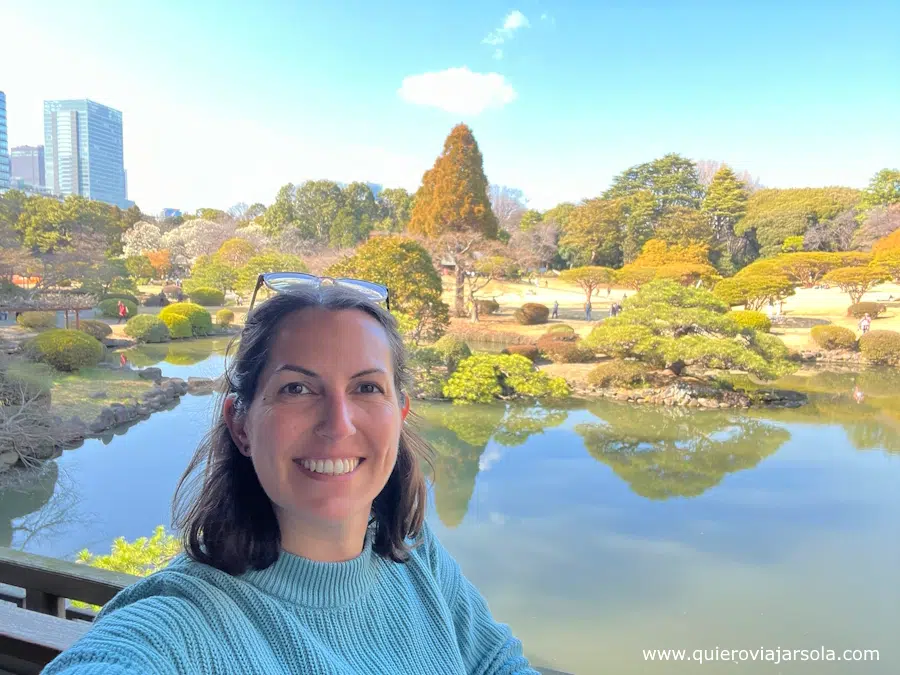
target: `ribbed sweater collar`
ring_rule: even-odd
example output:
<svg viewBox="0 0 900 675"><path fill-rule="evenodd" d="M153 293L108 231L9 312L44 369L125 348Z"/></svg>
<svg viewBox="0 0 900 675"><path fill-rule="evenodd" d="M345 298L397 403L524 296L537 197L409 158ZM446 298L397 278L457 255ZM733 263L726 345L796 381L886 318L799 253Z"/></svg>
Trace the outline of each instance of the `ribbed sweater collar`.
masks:
<svg viewBox="0 0 900 675"><path fill-rule="evenodd" d="M368 528L362 552L359 556L345 562L318 562L282 551L274 564L263 570L252 570L245 573L243 579L263 591L293 604L319 608L340 607L357 601L369 592L378 579L379 559L372 550L373 530Z"/></svg>

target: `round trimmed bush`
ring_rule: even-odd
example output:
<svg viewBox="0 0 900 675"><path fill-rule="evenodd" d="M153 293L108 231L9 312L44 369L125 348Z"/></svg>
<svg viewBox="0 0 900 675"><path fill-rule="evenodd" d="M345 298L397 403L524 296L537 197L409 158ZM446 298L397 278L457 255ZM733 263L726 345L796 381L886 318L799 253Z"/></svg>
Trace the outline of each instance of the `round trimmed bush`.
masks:
<svg viewBox="0 0 900 675"><path fill-rule="evenodd" d="M895 331L875 330L867 333L859 339L859 348L862 354L872 363L886 365L895 365L900 364L900 333Z"/></svg>
<svg viewBox="0 0 900 675"><path fill-rule="evenodd" d="M178 314L166 314L165 316L161 315L160 317L163 322L168 328L171 339L178 339L189 338L193 336L193 329L190 320L186 316Z"/></svg>
<svg viewBox="0 0 900 675"><path fill-rule="evenodd" d="M560 338L551 334L546 334L537 340L537 347L542 354L554 363L590 363L594 358L593 350L586 346L580 339L573 338Z"/></svg>
<svg viewBox="0 0 900 675"><path fill-rule="evenodd" d="M79 330L69 329L53 329L45 332L32 339L26 347L26 354L33 360L49 364L58 370L67 372L98 364L104 358L105 348L97 339Z"/></svg>
<svg viewBox="0 0 900 675"><path fill-rule="evenodd" d="M886 311L886 305L874 302L859 302L848 307L847 314L849 316L859 319L863 318L868 313L873 320Z"/></svg>
<svg viewBox="0 0 900 675"><path fill-rule="evenodd" d="M431 346L439 356L450 373L454 371L460 362L473 354L467 343L452 335L444 335Z"/></svg>
<svg viewBox="0 0 900 675"><path fill-rule="evenodd" d="M168 315L178 315L186 317L191 322L192 332L194 336L204 336L209 335L212 331L212 318L209 312L199 305L194 303L185 302L170 304L162 310L159 315L164 322Z"/></svg>
<svg viewBox="0 0 900 675"><path fill-rule="evenodd" d="M176 284L170 284L162 287L162 292L168 297L176 297L181 287Z"/></svg>
<svg viewBox="0 0 900 675"><path fill-rule="evenodd" d="M536 303L527 303L514 312L514 317L519 324L526 325L532 325L546 323L548 319L550 312L549 308L544 305Z"/></svg>
<svg viewBox="0 0 900 675"><path fill-rule="evenodd" d="M726 316L731 318L741 329L751 329L766 333L770 332L771 328L771 320L762 312L750 310L734 310L727 312Z"/></svg>
<svg viewBox="0 0 900 675"><path fill-rule="evenodd" d="M136 316L128 320L123 331L129 336L141 342L152 343L158 343L168 341L170 337L169 328L159 317L146 314Z"/></svg>
<svg viewBox="0 0 900 675"><path fill-rule="evenodd" d="M590 371L587 376L588 383L594 386L603 388L612 387L634 387L644 385L647 380L647 376L651 371L650 367L642 362L619 359L614 359L599 364Z"/></svg>
<svg viewBox="0 0 900 675"><path fill-rule="evenodd" d="M214 288L204 287L193 289L189 294L190 299L195 303L202 306L220 306L224 304L225 297L223 292Z"/></svg>
<svg viewBox="0 0 900 675"><path fill-rule="evenodd" d="M510 345L503 349L501 353L506 354L518 354L524 356L533 362L537 360L540 356L540 351L536 345Z"/></svg>
<svg viewBox="0 0 900 675"><path fill-rule="evenodd" d="M486 300L482 299L480 300L476 300L476 304L479 314L489 315L494 314L499 311L500 307L499 303L495 300L491 299Z"/></svg>
<svg viewBox="0 0 900 675"><path fill-rule="evenodd" d="M118 303L120 300L125 304L126 310L126 319L135 316L138 312L138 304L127 299L109 298L99 302L97 308L103 317L110 318L118 318Z"/></svg>
<svg viewBox="0 0 900 675"><path fill-rule="evenodd" d="M30 311L30 312L21 312L15 321L26 328L39 331L55 328L57 323L57 313L52 311Z"/></svg>
<svg viewBox="0 0 900 675"><path fill-rule="evenodd" d="M84 332L98 340L102 340L112 333L112 328L104 322L95 320L80 320L78 330Z"/></svg>
<svg viewBox="0 0 900 675"><path fill-rule="evenodd" d="M229 309L222 309L217 312L216 317L216 322L219 326L226 327L230 326L234 322L235 316L233 311Z"/></svg>
<svg viewBox="0 0 900 675"><path fill-rule="evenodd" d="M546 334L559 338L560 337L569 337L574 338L576 333L574 328L566 324L554 324L548 328Z"/></svg>
<svg viewBox="0 0 900 675"><path fill-rule="evenodd" d="M816 344L823 349L830 350L855 350L857 341L855 334L850 329L843 327L831 325L822 325L820 326L814 326L811 330L811 337Z"/></svg>

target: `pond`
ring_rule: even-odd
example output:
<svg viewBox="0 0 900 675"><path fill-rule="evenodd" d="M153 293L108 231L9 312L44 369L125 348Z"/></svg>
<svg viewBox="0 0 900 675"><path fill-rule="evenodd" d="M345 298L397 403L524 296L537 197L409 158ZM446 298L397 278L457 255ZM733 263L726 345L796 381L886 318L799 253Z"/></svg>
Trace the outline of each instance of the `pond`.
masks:
<svg viewBox="0 0 900 675"><path fill-rule="evenodd" d="M862 673L900 673L900 652L896 638L900 620L900 376L896 371L853 373L809 371L778 383L810 393L810 403L801 409L739 412L638 408L606 401L558 406L458 406L416 403L425 433L436 451L429 519L441 539L487 598L497 618L511 624L535 663L569 673ZM44 472L0 494L0 544L70 559L82 548L106 553L115 537L136 538L169 521L170 498L187 459L209 424L214 397L185 396L178 405L118 434L88 441L48 464ZM726 661L649 663L642 652L655 649L714 650L821 650L847 650L879 649L879 661L736 664ZM127 351L133 364L159 366L165 375L213 377L221 373L225 341L189 342L173 355L166 345ZM851 396L855 385L865 394L860 403Z"/></svg>

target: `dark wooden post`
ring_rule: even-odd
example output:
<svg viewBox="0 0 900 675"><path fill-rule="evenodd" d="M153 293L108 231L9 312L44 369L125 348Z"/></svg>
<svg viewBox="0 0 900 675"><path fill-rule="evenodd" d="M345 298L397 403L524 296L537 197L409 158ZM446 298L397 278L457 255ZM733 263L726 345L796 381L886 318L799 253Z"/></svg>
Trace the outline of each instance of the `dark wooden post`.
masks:
<svg viewBox="0 0 900 675"><path fill-rule="evenodd" d="M65 328L68 329L69 327L69 309L65 310Z"/></svg>
<svg viewBox="0 0 900 675"><path fill-rule="evenodd" d="M76 329L80 329L80 322L79 311L77 308L75 311L75 315Z"/></svg>

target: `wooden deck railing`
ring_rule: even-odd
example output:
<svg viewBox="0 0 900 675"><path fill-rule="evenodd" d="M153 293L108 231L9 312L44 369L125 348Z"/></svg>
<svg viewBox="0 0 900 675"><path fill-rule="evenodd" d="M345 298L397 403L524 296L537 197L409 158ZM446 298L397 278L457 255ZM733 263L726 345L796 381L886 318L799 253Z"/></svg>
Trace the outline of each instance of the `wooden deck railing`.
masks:
<svg viewBox="0 0 900 675"><path fill-rule="evenodd" d="M137 581L140 577L94 568L89 566L0 547L0 675L39 675L42 668L81 637L90 627L95 615L92 610L72 607L68 601L74 600L101 606L114 597L120 590ZM570 675L550 668L537 668L543 675Z"/></svg>

